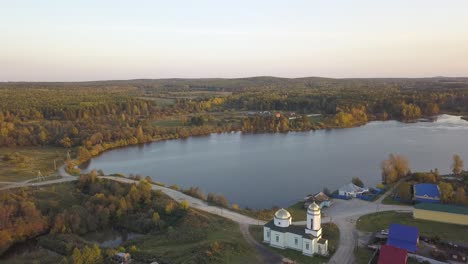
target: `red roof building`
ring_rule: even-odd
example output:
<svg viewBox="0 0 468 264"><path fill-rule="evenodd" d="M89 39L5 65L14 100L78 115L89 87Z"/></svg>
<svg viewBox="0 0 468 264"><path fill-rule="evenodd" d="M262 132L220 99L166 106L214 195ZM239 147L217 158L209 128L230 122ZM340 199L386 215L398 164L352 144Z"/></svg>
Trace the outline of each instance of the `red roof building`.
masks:
<svg viewBox="0 0 468 264"><path fill-rule="evenodd" d="M382 245L380 249L379 259L378 260L378 264L406 264L407 262L407 250L388 245Z"/></svg>

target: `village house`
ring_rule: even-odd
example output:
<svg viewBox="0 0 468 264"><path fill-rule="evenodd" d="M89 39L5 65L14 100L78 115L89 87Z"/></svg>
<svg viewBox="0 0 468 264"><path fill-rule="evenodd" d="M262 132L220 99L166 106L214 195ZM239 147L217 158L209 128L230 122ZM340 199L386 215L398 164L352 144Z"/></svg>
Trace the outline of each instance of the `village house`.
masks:
<svg viewBox="0 0 468 264"><path fill-rule="evenodd" d="M414 198L413 198L416 202L431 203L440 203L440 192L439 188L437 184L422 183L420 184L416 184L413 186Z"/></svg>
<svg viewBox="0 0 468 264"><path fill-rule="evenodd" d="M320 207L316 204L312 203L307 210L307 221L306 226L300 226L292 225L292 218L289 212L285 209L281 209L276 212L273 219L264 225L264 242L269 244L271 246L283 249L290 248L302 252L302 254L309 256L316 254L325 256L328 255L328 240L322 238L321 217Z"/></svg>
<svg viewBox="0 0 468 264"><path fill-rule="evenodd" d="M313 195L309 195L305 197L304 198L304 208L308 208L311 204L315 202L322 210L324 206L325 207L329 207L330 205L330 199L325 193L321 192L318 193Z"/></svg>
<svg viewBox="0 0 468 264"><path fill-rule="evenodd" d="M351 197L355 197L363 194L369 192L369 189L360 187L352 183L348 183L350 184L345 185L338 189L338 191L339 195L344 196Z"/></svg>
<svg viewBox="0 0 468 264"><path fill-rule="evenodd" d="M379 253L378 264L406 264L408 256L407 255L407 250L403 249L389 245L382 245L380 248Z"/></svg>
<svg viewBox="0 0 468 264"><path fill-rule="evenodd" d="M398 224L391 224L390 226L388 238L387 245L393 246L402 249L404 249L409 252L417 252L417 246L419 242L419 231L417 227L410 226Z"/></svg>

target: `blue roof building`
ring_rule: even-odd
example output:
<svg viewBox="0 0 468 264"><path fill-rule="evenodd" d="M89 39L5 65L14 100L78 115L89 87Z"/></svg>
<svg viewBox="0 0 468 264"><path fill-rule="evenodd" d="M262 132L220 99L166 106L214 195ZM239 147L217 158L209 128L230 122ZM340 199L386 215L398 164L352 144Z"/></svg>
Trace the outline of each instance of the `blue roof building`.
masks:
<svg viewBox="0 0 468 264"><path fill-rule="evenodd" d="M422 184L415 184L413 188L414 190L414 199L416 202L435 203L440 203L440 191L438 185L434 184L424 183L420 183Z"/></svg>
<svg viewBox="0 0 468 264"><path fill-rule="evenodd" d="M399 224L391 224L388 237L387 244L398 248L405 249L410 252L417 252L417 245L419 241L419 231L417 227L408 226Z"/></svg>

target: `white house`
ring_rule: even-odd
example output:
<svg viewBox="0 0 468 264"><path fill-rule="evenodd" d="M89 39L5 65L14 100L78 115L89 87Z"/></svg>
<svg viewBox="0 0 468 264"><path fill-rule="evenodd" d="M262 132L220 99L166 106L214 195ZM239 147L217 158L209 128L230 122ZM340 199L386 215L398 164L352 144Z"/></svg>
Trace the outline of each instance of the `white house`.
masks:
<svg viewBox="0 0 468 264"><path fill-rule="evenodd" d="M307 210L307 223L305 227L303 226L292 225L292 218L289 212L285 209L281 209L276 212L273 219L264 225L264 242L269 244L271 246L283 249L288 248L300 251L305 255L311 256L315 254L327 256L328 254L328 240L322 239L321 216L320 208L316 203L312 203Z"/></svg>
<svg viewBox="0 0 468 264"><path fill-rule="evenodd" d="M370 191L369 190L368 188L362 188L352 183L348 183L350 184L345 185L338 189L339 195L351 197L356 197L356 195L359 195Z"/></svg>

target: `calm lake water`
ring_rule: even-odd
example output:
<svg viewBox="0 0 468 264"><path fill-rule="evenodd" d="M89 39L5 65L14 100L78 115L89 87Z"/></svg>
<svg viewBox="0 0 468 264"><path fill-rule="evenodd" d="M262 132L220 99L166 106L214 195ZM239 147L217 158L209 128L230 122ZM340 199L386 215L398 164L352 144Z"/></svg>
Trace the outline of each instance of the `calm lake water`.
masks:
<svg viewBox="0 0 468 264"><path fill-rule="evenodd" d="M103 169L105 173L116 173L149 175L154 179L168 185L175 184L181 187L199 186L205 193L209 192L220 193L226 196L230 202L253 208L266 208L274 205L287 206L308 194L320 191L325 187L334 190L349 182L352 177L359 176L367 186L375 186L380 180L380 163L391 153L401 154L408 158L413 171L428 170L438 168L441 173L449 173L452 156L456 152L464 158L468 158L468 123L456 116L442 115L435 122L403 123L392 121L378 121L356 128L328 130L282 134L245 134L239 133L221 134L178 140L159 142L109 151L91 160L84 170Z"/></svg>

